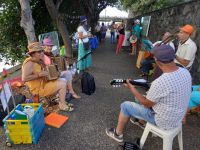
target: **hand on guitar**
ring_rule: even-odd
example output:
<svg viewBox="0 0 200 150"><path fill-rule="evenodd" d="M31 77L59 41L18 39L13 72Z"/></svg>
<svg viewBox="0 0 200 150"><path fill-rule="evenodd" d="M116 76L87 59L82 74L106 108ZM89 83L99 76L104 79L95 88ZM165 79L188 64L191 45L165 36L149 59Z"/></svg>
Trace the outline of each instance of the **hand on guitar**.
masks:
<svg viewBox="0 0 200 150"><path fill-rule="evenodd" d="M129 88L127 89L132 89L136 87L134 85L130 83L130 79L128 79L127 79L125 84L124 82L125 87Z"/></svg>

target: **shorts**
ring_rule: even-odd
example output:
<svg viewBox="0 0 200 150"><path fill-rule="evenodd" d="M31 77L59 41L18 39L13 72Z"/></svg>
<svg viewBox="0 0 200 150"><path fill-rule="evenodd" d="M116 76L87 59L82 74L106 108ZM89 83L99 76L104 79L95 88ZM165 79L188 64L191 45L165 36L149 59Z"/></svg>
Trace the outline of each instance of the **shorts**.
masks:
<svg viewBox="0 0 200 150"><path fill-rule="evenodd" d="M144 120L155 125L156 125L155 120L155 111L154 113L153 109L144 107L143 105L138 104L134 102L126 101L127 102L123 102L121 105L121 111L124 115L126 117L130 117L132 116L136 118Z"/></svg>

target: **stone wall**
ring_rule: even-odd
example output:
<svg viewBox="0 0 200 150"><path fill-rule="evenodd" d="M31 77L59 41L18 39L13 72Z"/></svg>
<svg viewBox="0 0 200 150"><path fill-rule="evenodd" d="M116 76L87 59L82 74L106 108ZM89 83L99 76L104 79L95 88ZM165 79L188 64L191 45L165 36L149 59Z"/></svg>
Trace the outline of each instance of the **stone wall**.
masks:
<svg viewBox="0 0 200 150"><path fill-rule="evenodd" d="M191 37L195 42L197 45L197 52L195 61L193 65L192 71L193 83L198 84L200 84L200 0L195 0L197 1L194 1L178 5L177 6L164 9L156 11L143 15L144 16L151 16L151 20L148 37L153 42L161 39L162 35L167 31L173 33L179 29L179 26L181 26L185 24L190 24L194 26L196 30Z"/></svg>

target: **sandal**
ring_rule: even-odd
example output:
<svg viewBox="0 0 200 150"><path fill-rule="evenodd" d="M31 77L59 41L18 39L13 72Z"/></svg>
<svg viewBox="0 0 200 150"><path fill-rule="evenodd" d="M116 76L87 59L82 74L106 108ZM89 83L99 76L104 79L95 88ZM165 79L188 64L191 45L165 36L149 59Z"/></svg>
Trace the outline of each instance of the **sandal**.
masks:
<svg viewBox="0 0 200 150"><path fill-rule="evenodd" d="M66 107L61 107L63 108L60 107L61 112L62 111L71 112L75 109L67 105L66 106Z"/></svg>
<svg viewBox="0 0 200 150"><path fill-rule="evenodd" d="M66 102L66 105L70 106L68 107L73 107L74 105L74 104Z"/></svg>

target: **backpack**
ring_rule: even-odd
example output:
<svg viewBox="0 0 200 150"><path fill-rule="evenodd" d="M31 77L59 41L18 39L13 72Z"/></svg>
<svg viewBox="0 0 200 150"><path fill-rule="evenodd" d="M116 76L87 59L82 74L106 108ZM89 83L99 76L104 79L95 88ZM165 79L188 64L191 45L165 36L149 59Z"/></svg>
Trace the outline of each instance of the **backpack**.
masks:
<svg viewBox="0 0 200 150"><path fill-rule="evenodd" d="M88 72L84 72L82 75L81 81L82 93L86 93L84 94L90 95L95 92L96 87L95 84L94 77L90 74Z"/></svg>

